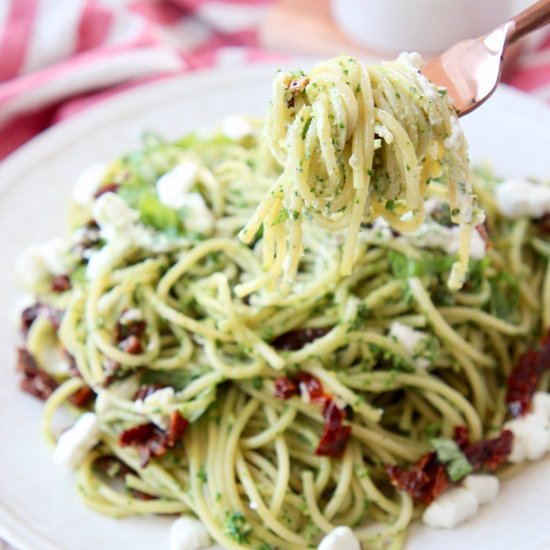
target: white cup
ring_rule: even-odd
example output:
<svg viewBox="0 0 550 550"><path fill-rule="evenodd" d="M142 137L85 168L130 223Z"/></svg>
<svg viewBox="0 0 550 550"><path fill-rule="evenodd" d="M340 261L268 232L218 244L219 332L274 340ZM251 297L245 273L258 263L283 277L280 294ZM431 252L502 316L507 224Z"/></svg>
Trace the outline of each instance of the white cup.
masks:
<svg viewBox="0 0 550 550"><path fill-rule="evenodd" d="M331 0L332 14L337 24L357 43L384 52L418 51L427 54L438 54L456 42L484 34L505 21L512 15L514 0Z"/></svg>

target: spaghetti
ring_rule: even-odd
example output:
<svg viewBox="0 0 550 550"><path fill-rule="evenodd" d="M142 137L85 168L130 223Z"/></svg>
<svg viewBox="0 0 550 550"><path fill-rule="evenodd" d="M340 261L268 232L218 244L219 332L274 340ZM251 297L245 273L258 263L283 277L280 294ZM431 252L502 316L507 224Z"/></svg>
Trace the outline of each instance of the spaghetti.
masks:
<svg viewBox="0 0 550 550"><path fill-rule="evenodd" d="M78 416L93 413L98 430L76 465L77 487L85 503L98 512L117 517L138 514L195 514L218 543L231 550L251 548L303 550L338 525L349 525L368 548L400 547L410 522L423 508L406 492L391 487L387 467L407 467L433 450L432 437L451 439L458 426L474 443L499 434L507 415L504 382L518 361L550 327L550 249L543 223L523 217L511 222L499 214L493 192L498 183L483 170L472 181L490 223L490 245L485 255L465 263L464 238L457 256L416 234L396 234L379 222L358 232L367 204L369 221L380 215L396 230L433 227L451 233L453 218L469 229L476 219L470 188L463 196L456 189L467 180L467 166L433 145L445 139L452 119L449 104L441 94L412 101L411 77L417 94L422 78L402 62L367 71L346 57L317 68L310 78L307 98L292 95L301 115L289 122L293 147L287 147L279 116L270 115L267 127L274 156L284 165L282 172L262 145L258 126L250 122L250 132L234 141L218 131L211 136L190 135L171 145L148 135L143 149L111 163L87 204L73 205L71 239L61 255L65 272L43 269L35 279L24 278L36 304L24 310L25 347L23 371L28 388L39 383L47 399L42 426L47 439L53 443L59 438L52 426L56 410L65 405ZM294 279L291 293L272 292L285 252L293 243L303 251L286 265L287 280ZM183 200L180 209L161 203L157 190L176 174ZM358 165L373 168L373 178L347 164L343 169L352 179L336 177L326 163L355 155ZM276 78L275 110L288 100L284 74ZM314 83L334 83L334 92L310 96ZM332 135L329 113L341 120L354 119ZM310 184L315 175L326 174L326 188L312 190ZM302 158L301 177L291 181L288 172ZM300 213L301 229L292 217L279 216L291 207ZM459 273L460 291L448 289L447 280ZM351 87L334 75L348 69ZM384 165L388 183L403 182L391 189L382 187ZM237 234L249 218L244 235L249 245L239 242ZM332 229L353 224L347 237ZM404 126L417 133L415 139L402 136ZM282 186L270 203L261 198ZM437 165L448 175L442 180L435 178ZM548 390L548 376L543 376L538 387ZM52 265L42 253L35 262ZM202 208L201 224L193 215ZM118 476L124 488L112 482Z"/></svg>
<svg viewBox="0 0 550 550"><path fill-rule="evenodd" d="M396 231L409 232L419 228L425 220L424 201L429 183L437 178L447 183L452 221L460 224L460 252L449 279L451 288L460 288L466 278L472 229L484 220L471 189L466 143L455 112L445 90L434 85L420 73L421 59L415 54L402 54L397 60L368 68L352 57L341 56L315 66L309 73L278 73L274 81L273 101L267 117L265 133L271 152L283 168L282 174L275 180L254 214L239 236L249 244L262 224L264 237L263 265L273 279L282 276L286 288L295 280L303 250L303 216L312 216L320 226L333 231L346 230L340 270L343 276L351 274L361 225L383 217ZM257 283L263 284L264 276Z"/></svg>

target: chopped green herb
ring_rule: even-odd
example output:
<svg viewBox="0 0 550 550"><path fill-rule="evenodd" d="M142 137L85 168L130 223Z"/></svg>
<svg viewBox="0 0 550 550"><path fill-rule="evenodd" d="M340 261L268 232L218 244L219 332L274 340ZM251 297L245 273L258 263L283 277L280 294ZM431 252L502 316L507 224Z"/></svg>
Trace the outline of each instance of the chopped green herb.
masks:
<svg viewBox="0 0 550 550"><path fill-rule="evenodd" d="M463 478L473 471L472 466L456 442L452 439L440 438L435 438L430 440L430 444L434 447L437 457L445 466L450 480L455 482Z"/></svg>
<svg viewBox="0 0 550 550"><path fill-rule="evenodd" d="M206 471L202 468L197 472L197 476L203 483L207 482L207 475Z"/></svg>

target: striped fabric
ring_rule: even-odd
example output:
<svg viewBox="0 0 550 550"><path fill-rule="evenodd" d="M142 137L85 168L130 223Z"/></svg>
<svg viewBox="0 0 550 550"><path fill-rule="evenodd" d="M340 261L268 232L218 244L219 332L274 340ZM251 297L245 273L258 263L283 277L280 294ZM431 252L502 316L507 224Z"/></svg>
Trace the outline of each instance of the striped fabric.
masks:
<svg viewBox="0 0 550 550"><path fill-rule="evenodd" d="M273 0L0 0L0 159L5 156L49 125L117 92L150 80L199 68L220 64L253 62L281 57L259 48L256 32L259 23ZM550 38L546 38L526 54L518 69L509 79L512 84L524 90L536 93L550 101Z"/></svg>

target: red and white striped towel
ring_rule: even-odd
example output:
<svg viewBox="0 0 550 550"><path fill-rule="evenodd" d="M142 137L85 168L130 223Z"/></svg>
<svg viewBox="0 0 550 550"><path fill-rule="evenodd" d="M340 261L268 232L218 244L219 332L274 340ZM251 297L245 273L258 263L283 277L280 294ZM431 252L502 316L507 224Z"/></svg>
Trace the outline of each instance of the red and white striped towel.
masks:
<svg viewBox="0 0 550 550"><path fill-rule="evenodd" d="M0 0L0 159L48 126L105 97L131 86L168 75L217 64L252 62L281 56L263 50L258 46L256 29L273 0ZM526 54L524 62L510 79L512 84L528 91L538 92L550 102L550 37Z"/></svg>

